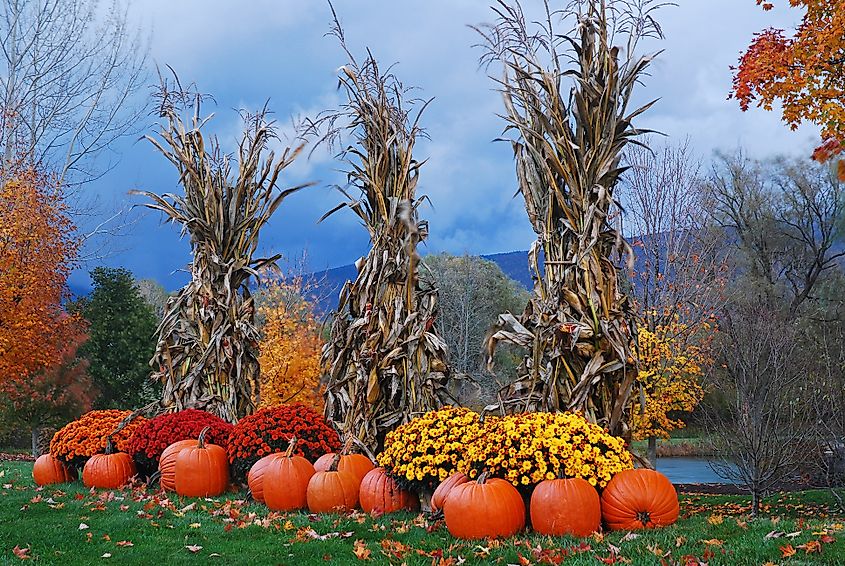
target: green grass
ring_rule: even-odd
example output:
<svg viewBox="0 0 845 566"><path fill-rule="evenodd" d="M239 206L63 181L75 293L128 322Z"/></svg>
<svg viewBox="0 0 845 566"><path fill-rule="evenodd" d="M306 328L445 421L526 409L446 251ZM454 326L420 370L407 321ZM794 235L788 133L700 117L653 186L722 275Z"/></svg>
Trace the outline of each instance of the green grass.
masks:
<svg viewBox="0 0 845 566"><path fill-rule="evenodd" d="M31 463L1 462L0 475L0 565L21 563L13 552L14 547L29 548L27 562L64 565L105 563L134 564L362 564L353 553L355 545L370 551L370 564L520 564L552 564L565 553L564 565L595 565L612 556L612 546L619 548L619 563L658 565L663 555L667 564L695 564L690 557L709 564L833 564L845 564L845 518L835 512L825 492L806 492L773 496L766 501L766 518L748 521L746 497L685 495L682 499L682 519L673 527L641 533L635 538L619 532L582 540L525 535L506 541L469 542L452 539L441 522L434 522L423 515L402 514L372 518L359 514L316 517L303 513L273 514L261 505L238 503L239 494L212 500L188 500L139 488L110 492L90 492L78 483L40 490L31 483ZM797 547L826 535L836 540L822 544L821 553L807 554ZM780 547L791 543L798 553L782 560ZM799 533L793 537L765 538L771 532ZM193 545L203 547L194 554L185 547Z"/></svg>

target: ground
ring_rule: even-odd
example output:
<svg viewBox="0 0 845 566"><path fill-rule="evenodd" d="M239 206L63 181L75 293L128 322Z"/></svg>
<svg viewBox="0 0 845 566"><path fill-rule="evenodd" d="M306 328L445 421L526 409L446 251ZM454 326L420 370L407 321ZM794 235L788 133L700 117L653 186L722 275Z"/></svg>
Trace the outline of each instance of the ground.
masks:
<svg viewBox="0 0 845 566"><path fill-rule="evenodd" d="M682 495L682 519L673 527L636 534L611 533L582 540L525 535L508 541L465 542L452 539L442 522L409 513L371 518L360 513L318 517L304 513L276 514L259 505L244 502L242 492L215 499L182 499L140 486L122 491L91 492L78 483L40 489L31 482L31 463L0 461L0 564L20 563L21 559L38 563L70 565L116 562L122 565L159 563L282 564L432 564L441 566L463 564L552 564L593 565L605 563L708 565L781 564L845 564L845 519L825 492L815 491L776 495L766 499L765 518L748 520L747 498L735 496Z"/></svg>

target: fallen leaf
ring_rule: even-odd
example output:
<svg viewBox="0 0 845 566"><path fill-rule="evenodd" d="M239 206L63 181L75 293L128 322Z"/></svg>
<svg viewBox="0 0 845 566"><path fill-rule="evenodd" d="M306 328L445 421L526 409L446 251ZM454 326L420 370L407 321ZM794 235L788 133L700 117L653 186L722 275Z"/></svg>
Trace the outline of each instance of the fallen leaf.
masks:
<svg viewBox="0 0 845 566"><path fill-rule="evenodd" d="M106 559L113 557L112 556L112 554L110 553L105 553L100 557Z"/></svg>
<svg viewBox="0 0 845 566"><path fill-rule="evenodd" d="M123 541L119 541L115 544L119 547L133 547L134 545L131 541L125 540L121 540Z"/></svg>
<svg viewBox="0 0 845 566"><path fill-rule="evenodd" d="M187 545L184 547L192 553L197 553L202 550L203 547L199 545Z"/></svg>
<svg viewBox="0 0 845 566"><path fill-rule="evenodd" d="M790 557L796 554L796 550L791 544L787 544L787 545L779 547L783 558Z"/></svg>
<svg viewBox="0 0 845 566"><path fill-rule="evenodd" d="M18 558L22 560L26 560L31 558L29 555L30 547L22 548L18 545L16 545L13 550L13 552Z"/></svg>
<svg viewBox="0 0 845 566"><path fill-rule="evenodd" d="M779 538L785 535L785 533L780 531L775 531L773 530L764 536L764 540Z"/></svg>
<svg viewBox="0 0 845 566"><path fill-rule="evenodd" d="M197 522L189 524L189 528L193 529L197 529L201 527L201 523Z"/></svg>
<svg viewBox="0 0 845 566"><path fill-rule="evenodd" d="M806 554L821 553L822 549L821 543L816 540L811 540L806 543L797 547L805 551Z"/></svg>
<svg viewBox="0 0 845 566"><path fill-rule="evenodd" d="M78 529L79 530L84 530L89 529L89 527L88 525L84 523L80 523Z"/></svg>
<svg viewBox="0 0 845 566"><path fill-rule="evenodd" d="M820 540L822 543L829 544L833 543L837 540L835 538L827 534L825 534L821 536Z"/></svg>
<svg viewBox="0 0 845 566"><path fill-rule="evenodd" d="M785 535L788 538L792 539L797 537L801 535L802 533L802 531L797 531L795 532L789 533Z"/></svg>
<svg viewBox="0 0 845 566"><path fill-rule="evenodd" d="M707 520L710 525L719 525L723 523L724 521L724 516L719 514L714 514L709 516Z"/></svg>
<svg viewBox="0 0 845 566"><path fill-rule="evenodd" d="M640 535L634 532L628 532L627 534L623 536L620 540L620 542L626 542L638 538Z"/></svg>
<svg viewBox="0 0 845 566"><path fill-rule="evenodd" d="M353 552L356 557L360 560L370 560L371 552L363 540L358 539L354 542L353 547Z"/></svg>
<svg viewBox="0 0 845 566"><path fill-rule="evenodd" d="M722 546L724 542L724 541L714 538L710 539L700 540L700 542L708 546Z"/></svg>

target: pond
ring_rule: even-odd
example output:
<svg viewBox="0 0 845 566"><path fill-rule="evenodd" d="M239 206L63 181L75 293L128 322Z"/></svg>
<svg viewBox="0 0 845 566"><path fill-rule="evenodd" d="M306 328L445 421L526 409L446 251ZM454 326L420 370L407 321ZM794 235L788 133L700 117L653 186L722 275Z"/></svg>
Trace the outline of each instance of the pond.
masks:
<svg viewBox="0 0 845 566"><path fill-rule="evenodd" d="M664 458L658 458L656 465L657 470L664 474L674 483L736 483L729 480L724 479L715 473L709 464L711 460L704 458L682 457L668 457Z"/></svg>

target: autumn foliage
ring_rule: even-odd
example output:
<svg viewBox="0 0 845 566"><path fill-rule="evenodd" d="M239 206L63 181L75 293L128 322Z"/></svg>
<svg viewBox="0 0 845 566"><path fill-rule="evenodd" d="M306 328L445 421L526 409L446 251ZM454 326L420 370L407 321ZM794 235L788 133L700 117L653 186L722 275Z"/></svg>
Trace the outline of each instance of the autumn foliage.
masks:
<svg viewBox="0 0 845 566"><path fill-rule="evenodd" d="M685 339L688 328L682 323L675 321L667 325L659 325L653 332L642 326L638 330L640 354L638 381L642 395L634 395L633 436L637 441L648 438L668 438L671 431L684 427L685 423L678 417L677 413L693 411L705 394L700 382L703 372L702 367L711 362L707 346L711 341L709 337L704 337L699 341ZM710 332L710 326L702 323L700 330L704 333Z"/></svg>
<svg viewBox="0 0 845 566"><path fill-rule="evenodd" d="M48 176L33 168L16 167L11 170L0 171L0 178L5 179L0 185L0 382L58 366L65 353L56 345L67 343L79 321L63 313L61 303L66 293L66 281L77 251L74 227L55 182Z"/></svg>
<svg viewBox="0 0 845 566"><path fill-rule="evenodd" d="M59 426L90 409L94 395L92 384L87 372L87 361L77 358L77 351L87 337L82 324L77 320L75 324L61 324L62 328L68 331L68 335L60 337L61 341L56 346L59 351L59 362L43 370L30 372L14 379L0 381L0 415L4 426L14 426L34 431L36 439L38 429L48 426Z"/></svg>
<svg viewBox="0 0 845 566"><path fill-rule="evenodd" d="M322 342L320 332L320 325L315 316L313 306L306 298L301 281L297 278L290 281L275 281L268 283L262 291L263 299L258 308L259 318L264 319L259 360L261 371L261 408L291 402L297 402L322 412L323 400L319 386L321 372L320 357Z"/></svg>
<svg viewBox="0 0 845 566"><path fill-rule="evenodd" d="M782 119L794 130L803 120L819 125L824 143L814 154L815 160L824 161L841 152L845 137L845 106L842 101L845 94L845 0L789 0L790 6L805 10L802 21L791 34L781 29L770 28L756 34L748 49L741 57L735 72L732 94L739 102L742 109L746 110L753 104L770 111L779 103L782 108ZM766 11L772 9L775 4L764 0L756 0ZM845 179L845 164L839 163L838 170L840 178Z"/></svg>

